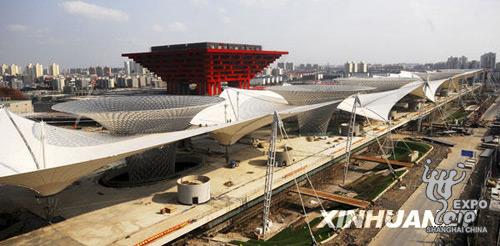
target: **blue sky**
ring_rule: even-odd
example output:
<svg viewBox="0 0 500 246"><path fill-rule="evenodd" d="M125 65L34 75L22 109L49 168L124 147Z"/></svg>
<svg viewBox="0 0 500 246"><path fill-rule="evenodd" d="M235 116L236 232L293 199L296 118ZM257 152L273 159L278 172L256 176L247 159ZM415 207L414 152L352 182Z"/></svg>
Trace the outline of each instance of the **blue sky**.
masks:
<svg viewBox="0 0 500 246"><path fill-rule="evenodd" d="M237 42L263 45L264 49L289 51L290 55L283 57L283 61L341 64L348 60L364 60L370 63L427 62L444 60L451 55L457 56L464 55L477 60L481 54L489 51L500 52L500 1L494 0L469 1L465 0L416 1L396 0L219 0L186 0L182 1L166 0L65 1L9 0L2 2L0 12L0 63L16 63L22 65L32 62L47 64L55 62L67 67L98 65L120 66L124 60L120 53L146 51L153 45L205 41Z"/></svg>

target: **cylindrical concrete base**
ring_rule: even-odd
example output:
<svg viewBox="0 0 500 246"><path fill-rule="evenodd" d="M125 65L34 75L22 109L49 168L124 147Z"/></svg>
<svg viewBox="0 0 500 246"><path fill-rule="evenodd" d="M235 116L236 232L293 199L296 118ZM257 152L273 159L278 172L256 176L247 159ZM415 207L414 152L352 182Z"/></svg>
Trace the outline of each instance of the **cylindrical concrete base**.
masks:
<svg viewBox="0 0 500 246"><path fill-rule="evenodd" d="M195 204L199 204L204 203L210 200L210 178L206 176L198 175L192 175L186 176L181 178L177 180L178 196L178 200L180 203L190 205Z"/></svg>

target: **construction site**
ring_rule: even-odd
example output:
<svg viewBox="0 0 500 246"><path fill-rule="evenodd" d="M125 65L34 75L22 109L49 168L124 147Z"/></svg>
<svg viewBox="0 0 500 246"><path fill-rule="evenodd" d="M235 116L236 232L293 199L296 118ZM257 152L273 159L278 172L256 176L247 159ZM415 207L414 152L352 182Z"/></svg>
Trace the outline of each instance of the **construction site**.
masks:
<svg viewBox="0 0 500 246"><path fill-rule="evenodd" d="M2 145L2 151L10 154L0 156L1 207L5 208L0 218L0 245L45 244L66 245L386 245L391 239L394 244L416 244L423 240L430 242L472 240L476 245L488 245L499 240L500 199L491 187L500 187L498 159L498 131L500 119L496 84L486 70L448 70L417 73L408 78L352 78L320 84L312 82L299 85L273 86L260 90L248 90L248 80L259 70L285 52L263 51L259 46L205 43L189 46L155 46L150 53L124 54L155 69L156 58L178 52L189 52L188 62L198 56L221 57L230 52L235 64L244 64L246 59L254 59L247 76L235 71L237 76L224 91L216 80L207 80L197 84L196 95L206 91L211 96L193 95L91 97L56 104L53 109L79 120L85 118L91 120L77 130L73 127L33 121L14 114L4 108L0 109L0 125L10 143ZM463 169L468 181L455 186L452 198L463 197L489 199L493 205L481 211L478 222L489 226L486 244L483 236L424 234L411 230L380 228L351 228L320 226L327 210L364 210L433 209L434 204L425 199L422 177L425 169L452 168L465 160L459 153L472 150L475 162ZM189 86L189 78L179 86L168 84L175 94L182 94Z"/></svg>

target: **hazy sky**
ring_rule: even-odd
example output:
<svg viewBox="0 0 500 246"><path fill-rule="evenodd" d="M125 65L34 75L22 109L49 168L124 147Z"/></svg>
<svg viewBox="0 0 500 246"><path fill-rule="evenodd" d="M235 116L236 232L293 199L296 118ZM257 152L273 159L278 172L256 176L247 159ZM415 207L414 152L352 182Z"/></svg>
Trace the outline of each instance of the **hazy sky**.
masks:
<svg viewBox="0 0 500 246"><path fill-rule="evenodd" d="M152 45L206 41L238 42L263 45L264 49L289 51L290 55L283 57L283 61L341 64L348 60L364 60L370 63L427 62L443 61L449 56L465 56L477 60L481 54L489 51L500 52L500 1L496 0L425 0L421 1L391 0L273 0L188 0L178 1L158 0L72 1L4 0L0 9L0 63L15 63L23 65L30 62L46 64L55 62L67 67L98 65L122 66L123 59L121 53L147 51Z"/></svg>

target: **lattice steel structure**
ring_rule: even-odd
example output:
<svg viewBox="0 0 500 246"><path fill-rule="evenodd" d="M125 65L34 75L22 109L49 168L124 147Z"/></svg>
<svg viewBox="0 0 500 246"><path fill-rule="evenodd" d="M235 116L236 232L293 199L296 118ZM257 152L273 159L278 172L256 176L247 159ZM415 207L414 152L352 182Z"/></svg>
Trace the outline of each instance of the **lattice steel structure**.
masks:
<svg viewBox="0 0 500 246"><path fill-rule="evenodd" d="M333 83L340 85L350 85L365 86L377 88L372 91L383 91L392 90L400 88L405 85L415 81L420 78L392 78L388 77L384 78L358 78L352 77L350 78L343 78L335 79Z"/></svg>
<svg viewBox="0 0 500 246"><path fill-rule="evenodd" d="M52 106L54 110L70 113L90 118L101 124L113 134L126 135L184 130L189 124L190 120L199 112L205 108L225 100L220 97L188 96L169 96L155 95L153 96L124 96L102 97L86 100L66 102ZM128 184L135 185L157 181L172 176L175 172L176 150L176 142L126 158L128 175Z"/></svg>
<svg viewBox="0 0 500 246"><path fill-rule="evenodd" d="M354 85L291 85L289 86L277 86L267 87L266 89L277 93L283 97L289 104L294 105L307 105L343 99L357 92L371 90L376 89L371 87Z"/></svg>
<svg viewBox="0 0 500 246"><path fill-rule="evenodd" d="M177 143L172 143L158 148L146 151L140 154L134 155L126 158L128 175L129 175L129 179L128 183L133 184L139 184L161 180L171 176L175 173L176 151Z"/></svg>
<svg viewBox="0 0 500 246"><path fill-rule="evenodd" d="M189 124L190 120L199 112L207 107L223 101L223 98L215 97L193 96L169 96L155 95L153 96L124 96L102 97L86 100L73 101L57 104L52 107L54 110L87 117L94 120L106 128L113 134L128 135L142 133L150 133L165 132L179 130L186 128Z"/></svg>
<svg viewBox="0 0 500 246"><path fill-rule="evenodd" d="M219 95L222 91L222 83L227 82L228 86L246 89L250 88L250 81L255 75L282 55L289 53L285 51L264 51L260 45L237 44L221 43L204 42L197 43L157 46L151 48L151 52L121 54L124 56L130 58L161 77L167 84L167 93L175 94Z"/></svg>
<svg viewBox="0 0 500 246"><path fill-rule="evenodd" d="M267 89L272 91L280 95L285 98L289 104L296 105L307 105L331 101L340 100L358 92L367 91L376 89L372 87L352 85L293 85L291 86L280 86L268 87ZM331 116L337 105L330 105L300 114L296 117L298 118L299 130L301 134L325 134L331 118Z"/></svg>

